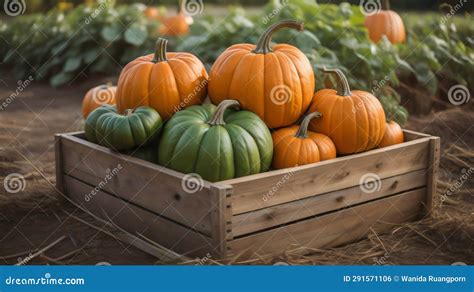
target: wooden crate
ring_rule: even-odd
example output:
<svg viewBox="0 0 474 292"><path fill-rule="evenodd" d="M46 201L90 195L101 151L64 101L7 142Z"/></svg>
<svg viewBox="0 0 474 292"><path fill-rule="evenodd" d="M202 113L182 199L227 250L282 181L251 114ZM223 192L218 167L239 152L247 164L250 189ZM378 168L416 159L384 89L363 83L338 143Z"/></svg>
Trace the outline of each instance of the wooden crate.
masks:
<svg viewBox="0 0 474 292"><path fill-rule="evenodd" d="M142 234L165 247L184 255L201 257L210 254L214 259L236 257L247 258L281 253L288 249L321 248L332 247L363 238L370 232L385 232L400 223L416 219L430 211L435 188L439 157L439 138L405 130L405 142L401 144L285 170L279 170L213 183L204 181L195 193L187 193L183 187L185 175L157 165L112 151L104 147L86 141L82 132L56 135L56 153L57 187L73 200L98 216L108 220L133 234ZM368 174L376 175L380 178L376 187L367 192L367 185L361 185L361 178Z"/></svg>

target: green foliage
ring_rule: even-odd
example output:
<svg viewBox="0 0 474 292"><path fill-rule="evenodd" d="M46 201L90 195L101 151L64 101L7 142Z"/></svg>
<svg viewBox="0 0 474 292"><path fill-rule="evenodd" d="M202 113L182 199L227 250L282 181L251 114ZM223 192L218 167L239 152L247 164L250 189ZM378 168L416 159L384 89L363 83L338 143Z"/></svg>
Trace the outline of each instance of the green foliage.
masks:
<svg viewBox="0 0 474 292"><path fill-rule="evenodd" d="M110 74L120 72L121 67L132 59L147 52L153 47L156 36L153 32L157 31L158 23L148 22L143 15L144 5L123 6L115 7L113 1L102 0L92 7L82 5L67 12L62 12L56 9L52 10L45 15L34 15L22 17L0 26L0 37L5 41L0 50L6 64L11 65L16 76L20 78L31 75L37 80L49 80L52 86L58 86L66 84L83 75L96 72Z"/></svg>
<svg viewBox="0 0 474 292"><path fill-rule="evenodd" d="M274 36L274 41L294 44L304 52L314 67L318 89L325 87L325 77L321 70L323 66L340 68L347 76L352 88L370 91L381 100L388 117L402 124L406 122L409 113L400 104L401 98L395 89L400 85L399 77L414 76L418 83L413 85L424 88L429 93L434 94L438 88L438 80L442 78L474 88L472 71L474 56L471 45L462 42L468 42L468 38L456 34L456 25L448 19L444 25L439 16L428 22L431 28L429 32L420 25L413 31L408 26L408 43L394 46L386 38L377 44L371 43L364 25L364 16L361 12L359 6L344 3L340 5L326 4L318 4L310 0L293 0L282 6L278 0L273 0L265 9L261 15L250 18L243 9L233 8L225 19L206 18L197 22L193 27L193 36L182 41L177 49L192 52L203 58L210 65L229 46L236 43L255 43L261 32L272 23L285 19L295 19L304 21L305 29L303 33L290 30L283 30Z"/></svg>

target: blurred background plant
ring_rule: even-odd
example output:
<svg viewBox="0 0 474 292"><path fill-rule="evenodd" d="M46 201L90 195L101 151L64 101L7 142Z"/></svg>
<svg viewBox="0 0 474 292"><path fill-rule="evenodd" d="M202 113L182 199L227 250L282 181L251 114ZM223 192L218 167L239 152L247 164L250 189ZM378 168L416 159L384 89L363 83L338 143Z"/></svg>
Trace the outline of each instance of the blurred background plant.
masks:
<svg viewBox="0 0 474 292"><path fill-rule="evenodd" d="M296 19L304 21L306 30L302 33L289 30L279 32L274 38L275 42L288 42L297 46L306 54L314 66L318 88L331 86L332 81L321 74L321 66L338 67L345 72L352 87L371 91L381 100L389 117L403 124L407 118L407 111L401 104L414 108L419 112L432 107L426 96L446 96L449 89L453 84L461 84L473 89L474 85L472 70L474 63L474 29L470 13L473 5L470 1L450 18L450 6L438 1L425 1L423 6L417 1L393 1L392 9L419 8L423 7L439 10L426 13L414 12L401 12L407 31L407 43L394 45L385 39L375 45L370 41L364 23L364 16L359 5L341 4L327 4L310 0L234 1L240 4L258 5L266 2L264 7L252 7L232 6L220 10L209 3L229 3L229 1L206 1L203 15L197 15L188 35L171 38L171 49L193 52L209 67L224 49L235 43L254 43L265 27L282 19ZM89 73L117 75L125 64L137 56L152 52L155 40L159 35L160 20L145 17L146 5L132 1L108 0L90 1L47 1L33 0L28 2L28 15L0 19L0 53L5 64L11 67L17 78L22 79L31 75L37 80L48 80L54 86L60 86L87 77ZM168 6L159 6L159 14L176 13L178 1L158 1ZM46 10L45 14L36 14L30 12ZM159 2L147 1L148 7Z"/></svg>

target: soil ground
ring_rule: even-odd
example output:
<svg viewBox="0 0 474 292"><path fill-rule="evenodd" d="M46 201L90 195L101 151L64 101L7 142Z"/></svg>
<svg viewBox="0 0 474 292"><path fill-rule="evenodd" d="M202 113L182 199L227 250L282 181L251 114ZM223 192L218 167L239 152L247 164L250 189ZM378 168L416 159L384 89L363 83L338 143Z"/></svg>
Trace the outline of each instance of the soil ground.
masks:
<svg viewBox="0 0 474 292"><path fill-rule="evenodd" d="M84 93L91 87L110 80L116 82L115 78L89 76L88 82L59 89L53 89L46 84L33 82L0 112L0 235L0 264L15 264L23 260L30 264L95 264L104 262L112 264L159 264L158 259L77 220L80 218L101 228L100 224L60 197L45 179L54 184L55 180L54 151L54 134L82 130L81 101ZM432 216L417 222L397 226L388 234L370 234L360 241L333 249L316 250L310 256L298 256L289 251L278 258L264 258L245 263L271 264L282 261L293 264L474 264L474 181L470 175L451 195L442 197L449 188L461 180L462 175L470 172L474 166L474 113L472 99L468 105L455 107L448 104L440 111L421 116L411 116L406 128L440 136L442 140L442 153L438 191ZM13 173L22 174L25 179L24 188L16 193L6 192L3 184L5 177ZM0 87L0 101L5 101L17 88L16 80L5 78L9 72L2 72L3 83ZM63 236L67 236L46 252L29 260L29 256ZM35 170L33 164L42 174Z"/></svg>

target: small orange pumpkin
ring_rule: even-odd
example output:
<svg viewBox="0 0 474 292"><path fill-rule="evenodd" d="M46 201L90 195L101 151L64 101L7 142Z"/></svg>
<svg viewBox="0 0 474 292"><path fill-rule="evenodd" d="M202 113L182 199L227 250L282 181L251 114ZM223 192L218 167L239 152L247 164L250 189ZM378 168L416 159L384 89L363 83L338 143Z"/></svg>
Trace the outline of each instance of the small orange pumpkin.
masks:
<svg viewBox="0 0 474 292"><path fill-rule="evenodd" d="M148 6L144 11L145 16L150 20L161 20L162 18L161 12L159 8L157 7L152 6Z"/></svg>
<svg viewBox="0 0 474 292"><path fill-rule="evenodd" d="M118 113L123 113L127 109L134 109L141 106L149 106L155 109L160 115L165 120L171 117L175 112L192 105L201 104L206 96L207 91L208 75L204 66L200 60L195 56L189 53L182 52L176 53L167 53L166 49L168 41L159 37L156 44L155 54L139 57L126 65L120 74L116 96Z"/></svg>
<svg viewBox="0 0 474 292"><path fill-rule="evenodd" d="M392 44L405 42L406 37L405 28L402 20L400 16L389 8L389 1L385 0L382 8L383 9L373 14L365 16L365 25L368 30L370 39L377 43L381 38L385 34Z"/></svg>
<svg viewBox="0 0 474 292"><path fill-rule="evenodd" d="M314 112L307 115L302 121L300 126L295 125L277 130L272 133L272 137L274 145L274 154L272 164L273 168L279 169L299 166L325 160L336 158L336 148L333 142L328 136L306 130L311 119L321 117L320 112Z"/></svg>
<svg viewBox="0 0 474 292"><path fill-rule="evenodd" d="M288 44L278 44L272 47L270 45L272 35L277 31L283 28L290 28L303 30L303 23L290 20L284 20L269 27L261 36L256 45L250 44L236 44L226 49L218 58L210 70L209 95L211 100L215 105L226 99L233 99L239 101L243 109L249 110L255 113L264 120L268 127L273 128L288 126L296 122L307 109L311 101L315 86L314 74L311 64L305 55L297 48Z"/></svg>
<svg viewBox="0 0 474 292"><path fill-rule="evenodd" d="M91 89L87 92L83 99L82 106L82 111L84 119L95 109L100 106L104 104L115 105L116 103L116 86L112 86L112 83L102 85L98 86Z"/></svg>
<svg viewBox="0 0 474 292"><path fill-rule="evenodd" d="M399 124L394 121L390 121L386 123L385 132L382 140L379 144L378 147L380 148L389 146L402 143L404 142L404 136L403 131Z"/></svg>
<svg viewBox="0 0 474 292"><path fill-rule="evenodd" d="M187 34L189 31L188 17L183 13L180 12L176 15L170 16L163 19L162 25L160 27L159 33L164 36L181 36Z"/></svg>
<svg viewBox="0 0 474 292"><path fill-rule="evenodd" d="M334 142L336 146L338 154L349 154L361 152L375 148L381 141L383 137L385 129L385 114L382 106L378 99L369 92L357 90L351 91L347 80L341 70L337 69L328 69L324 68L324 72L328 73L335 74L337 81L337 91L332 89L323 89L315 93L310 111L318 111L322 113L323 118L311 121L310 130L328 135Z"/></svg>

